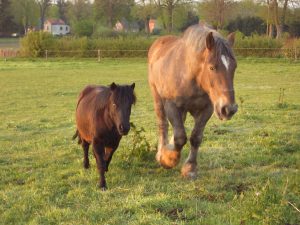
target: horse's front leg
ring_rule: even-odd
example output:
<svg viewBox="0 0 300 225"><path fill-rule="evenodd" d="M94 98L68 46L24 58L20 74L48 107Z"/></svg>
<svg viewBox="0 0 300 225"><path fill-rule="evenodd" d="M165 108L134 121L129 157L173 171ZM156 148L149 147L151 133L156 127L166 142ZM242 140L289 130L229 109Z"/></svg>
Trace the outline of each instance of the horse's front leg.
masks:
<svg viewBox="0 0 300 225"><path fill-rule="evenodd" d="M155 112L156 114L159 132L159 140L157 152L156 156L156 160L160 163L161 163L161 159L163 147L164 146L168 143L168 123L165 112L163 101L157 92L157 91L155 87L156 86L150 85L152 94L153 95Z"/></svg>
<svg viewBox="0 0 300 225"><path fill-rule="evenodd" d="M95 139L94 141L93 139L93 145L94 155L96 159L96 162L98 170L100 175L99 182L99 186L103 191L107 189L105 175L106 163L104 159L105 155L105 151L104 144L100 141Z"/></svg>
<svg viewBox="0 0 300 225"><path fill-rule="evenodd" d="M182 177L183 176L189 178L196 178L197 174L197 155L199 147L201 144L203 136L203 132L207 122L210 118L213 112L213 108L212 107L208 107L201 111L192 111L191 113L194 119L195 123L190 139L190 142L191 148L187 159L181 170Z"/></svg>
<svg viewBox="0 0 300 225"><path fill-rule="evenodd" d="M174 135L172 139L172 142L166 145L162 146L162 149L160 161L161 165L165 167L166 168L171 168L175 167L178 163L180 159L180 154L183 147L186 143L187 142L187 138L184 126L184 121L185 113L183 109L176 107L175 103L171 101L166 101L164 105L164 107L167 117L171 124L173 128Z"/></svg>

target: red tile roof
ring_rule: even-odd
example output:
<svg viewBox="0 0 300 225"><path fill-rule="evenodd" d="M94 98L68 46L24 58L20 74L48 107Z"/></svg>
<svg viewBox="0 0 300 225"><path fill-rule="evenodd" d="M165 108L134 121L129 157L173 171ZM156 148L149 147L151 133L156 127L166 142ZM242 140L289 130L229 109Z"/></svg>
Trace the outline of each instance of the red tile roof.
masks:
<svg viewBox="0 0 300 225"><path fill-rule="evenodd" d="M49 19L45 21L45 23L49 23L53 25L65 25L65 22L63 20L59 19Z"/></svg>

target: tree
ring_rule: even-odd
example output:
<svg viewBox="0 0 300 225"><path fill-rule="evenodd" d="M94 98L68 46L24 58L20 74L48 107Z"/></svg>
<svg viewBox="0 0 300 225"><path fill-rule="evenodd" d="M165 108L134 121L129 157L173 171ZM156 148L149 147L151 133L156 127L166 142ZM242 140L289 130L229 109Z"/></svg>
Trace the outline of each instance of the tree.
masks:
<svg viewBox="0 0 300 225"><path fill-rule="evenodd" d="M202 18L211 24L217 29L221 29L224 28L226 20L224 19L228 19L230 18L230 14L234 9L234 4L233 0L204 0L200 5L200 15L202 15Z"/></svg>
<svg viewBox="0 0 300 225"><path fill-rule="evenodd" d="M103 19L108 27L112 28L115 22L123 17L128 19L130 16L130 10L133 5L134 7L134 0L94 0L94 4L96 9L96 18L101 19L99 18Z"/></svg>
<svg viewBox="0 0 300 225"><path fill-rule="evenodd" d="M11 4L12 12L13 16L14 14L14 18L13 18L15 22L20 28L19 32L22 33L26 34L29 27L32 27L37 25L38 16L37 11L38 11L38 7L34 0L21 0L23 1L17 0L12 0L12 6Z"/></svg>
<svg viewBox="0 0 300 225"><path fill-rule="evenodd" d="M48 8L51 4L51 0L35 0L39 7L40 15L40 29L43 30L44 28L44 24L46 13Z"/></svg>
<svg viewBox="0 0 300 225"><path fill-rule="evenodd" d="M161 15L163 15L162 9L166 10L167 16L167 24L166 26L167 30L169 33L173 31L173 16L175 8L179 5L185 3L189 3L192 1L184 0L154 0L155 3L158 8L159 8Z"/></svg>
<svg viewBox="0 0 300 225"><path fill-rule="evenodd" d="M241 17L239 16L235 19L230 21L226 27L226 28L229 32L233 32L237 30L238 30L244 34L244 35L249 36L253 33L262 34L266 33L265 32L265 26L266 28L264 21L259 17Z"/></svg>
<svg viewBox="0 0 300 225"><path fill-rule="evenodd" d="M56 4L58 8L58 10L59 18L66 22L67 22L67 18L66 14L67 10L67 4L66 0L57 0Z"/></svg>
<svg viewBox="0 0 300 225"><path fill-rule="evenodd" d="M145 31L149 34L150 33L149 22L150 18L155 16L156 14L156 9L153 0L140 0L135 3L137 3L133 9L132 8L132 13L134 17L136 17L144 22Z"/></svg>
<svg viewBox="0 0 300 225"><path fill-rule="evenodd" d="M10 9L11 1L9 0L0 0L0 33L2 33L6 35L7 33L12 31L14 29L15 25L13 22L13 17L11 14Z"/></svg>

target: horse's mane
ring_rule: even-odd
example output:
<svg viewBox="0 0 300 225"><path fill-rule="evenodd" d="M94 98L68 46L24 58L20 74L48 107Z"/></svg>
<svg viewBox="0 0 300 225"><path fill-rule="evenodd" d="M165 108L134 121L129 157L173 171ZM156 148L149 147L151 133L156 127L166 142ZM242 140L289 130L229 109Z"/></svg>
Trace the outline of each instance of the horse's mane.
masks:
<svg viewBox="0 0 300 225"><path fill-rule="evenodd" d="M187 48L188 48L194 52L202 52L205 50L206 46L206 38L209 33L212 31L215 42L216 48L216 52L215 52L217 57L222 55L223 54L228 56L232 58L234 58L233 52L232 52L231 48L226 40L215 30L211 28L206 25L201 24L197 24L189 27L184 33L182 39L184 42Z"/></svg>

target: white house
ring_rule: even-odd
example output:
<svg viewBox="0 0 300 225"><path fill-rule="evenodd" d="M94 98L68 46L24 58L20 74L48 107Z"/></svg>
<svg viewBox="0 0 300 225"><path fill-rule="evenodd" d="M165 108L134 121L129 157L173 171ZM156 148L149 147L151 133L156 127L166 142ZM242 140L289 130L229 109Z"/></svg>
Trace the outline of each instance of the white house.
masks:
<svg viewBox="0 0 300 225"><path fill-rule="evenodd" d="M44 26L44 31L49 32L53 35L65 35L69 33L70 33L70 26L65 24L65 22L63 20L59 19L49 19L45 21Z"/></svg>

